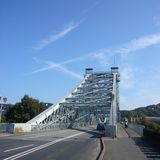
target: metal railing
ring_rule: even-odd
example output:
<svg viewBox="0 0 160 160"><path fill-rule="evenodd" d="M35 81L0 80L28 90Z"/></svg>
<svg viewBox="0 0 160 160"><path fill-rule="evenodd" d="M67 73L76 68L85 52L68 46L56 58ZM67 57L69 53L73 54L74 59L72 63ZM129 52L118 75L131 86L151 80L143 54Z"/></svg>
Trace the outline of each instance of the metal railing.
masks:
<svg viewBox="0 0 160 160"><path fill-rule="evenodd" d="M137 124L128 124L128 127L133 130L140 135L143 136L143 130L145 127L145 126Z"/></svg>

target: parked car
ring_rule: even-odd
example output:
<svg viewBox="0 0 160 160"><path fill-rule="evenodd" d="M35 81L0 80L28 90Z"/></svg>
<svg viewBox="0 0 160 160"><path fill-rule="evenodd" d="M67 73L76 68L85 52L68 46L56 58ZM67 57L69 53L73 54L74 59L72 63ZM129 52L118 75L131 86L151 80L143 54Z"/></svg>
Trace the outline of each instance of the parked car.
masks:
<svg viewBox="0 0 160 160"><path fill-rule="evenodd" d="M105 126L104 123L98 123L97 126L97 130L105 130Z"/></svg>

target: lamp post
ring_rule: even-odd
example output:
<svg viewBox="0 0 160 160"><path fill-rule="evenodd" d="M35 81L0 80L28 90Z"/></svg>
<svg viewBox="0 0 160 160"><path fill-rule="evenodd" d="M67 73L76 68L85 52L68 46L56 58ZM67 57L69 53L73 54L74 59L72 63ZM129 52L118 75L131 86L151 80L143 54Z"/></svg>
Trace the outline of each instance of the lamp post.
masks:
<svg viewBox="0 0 160 160"><path fill-rule="evenodd" d="M3 108L3 104L5 104L7 100L7 97L0 96L0 124L1 122L2 112L4 111Z"/></svg>

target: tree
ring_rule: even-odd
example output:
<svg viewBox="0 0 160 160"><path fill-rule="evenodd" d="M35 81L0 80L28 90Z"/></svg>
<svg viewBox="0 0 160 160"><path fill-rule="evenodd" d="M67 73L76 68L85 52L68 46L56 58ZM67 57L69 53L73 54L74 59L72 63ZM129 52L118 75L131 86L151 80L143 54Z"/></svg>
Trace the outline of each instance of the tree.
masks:
<svg viewBox="0 0 160 160"><path fill-rule="evenodd" d="M17 103L11 108L10 107L6 114L6 120L7 122L16 123L24 123L28 121L37 115L45 109L46 109L45 106L36 99L34 99L28 96L29 95L24 95L24 96L21 100L21 102Z"/></svg>

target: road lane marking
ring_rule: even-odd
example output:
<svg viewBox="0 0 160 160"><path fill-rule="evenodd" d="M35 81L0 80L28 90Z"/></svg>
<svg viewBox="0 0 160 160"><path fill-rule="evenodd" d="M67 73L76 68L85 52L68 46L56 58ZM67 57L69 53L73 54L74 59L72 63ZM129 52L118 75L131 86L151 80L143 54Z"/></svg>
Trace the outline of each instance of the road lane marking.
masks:
<svg viewBox="0 0 160 160"><path fill-rule="evenodd" d="M36 138L42 137L46 135L34 135L36 136L26 137L25 138L25 139Z"/></svg>
<svg viewBox="0 0 160 160"><path fill-rule="evenodd" d="M27 145L19 147L6 150L3 152L8 152L20 149L32 146L35 144L30 144L32 145Z"/></svg>
<svg viewBox="0 0 160 160"><path fill-rule="evenodd" d="M24 135L26 136L13 137L11 138L14 139L20 139L25 140L29 139L43 137L47 135L40 135L28 136Z"/></svg>
<svg viewBox="0 0 160 160"><path fill-rule="evenodd" d="M57 143L67 139L75 137L85 133L86 132L82 132L69 136L59 139L55 140L56 141L49 142L47 143L33 148L22 152L17 154L4 159L2 160L14 160L29 154L39 150L50 146Z"/></svg>
<svg viewBox="0 0 160 160"><path fill-rule="evenodd" d="M11 136L9 135L0 135L0 138Z"/></svg>

